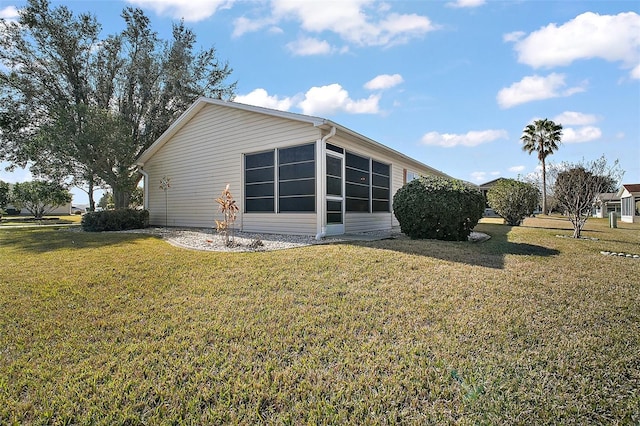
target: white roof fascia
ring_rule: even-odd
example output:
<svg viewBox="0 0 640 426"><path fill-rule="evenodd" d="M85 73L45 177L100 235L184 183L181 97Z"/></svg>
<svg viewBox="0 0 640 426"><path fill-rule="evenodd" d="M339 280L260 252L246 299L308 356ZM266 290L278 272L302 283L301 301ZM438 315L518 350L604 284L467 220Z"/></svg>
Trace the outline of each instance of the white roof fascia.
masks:
<svg viewBox="0 0 640 426"><path fill-rule="evenodd" d="M143 167L145 162L159 149L196 114L206 105L215 105L228 107L272 116L311 124L316 127L331 126L335 127L340 131L361 140L377 149L391 154L419 168L423 168L429 170L435 174L451 178L449 175L412 158L376 141L334 122L330 120L318 117L282 111L256 106L234 102L204 97L200 97L148 148L140 155L136 162L138 166Z"/></svg>

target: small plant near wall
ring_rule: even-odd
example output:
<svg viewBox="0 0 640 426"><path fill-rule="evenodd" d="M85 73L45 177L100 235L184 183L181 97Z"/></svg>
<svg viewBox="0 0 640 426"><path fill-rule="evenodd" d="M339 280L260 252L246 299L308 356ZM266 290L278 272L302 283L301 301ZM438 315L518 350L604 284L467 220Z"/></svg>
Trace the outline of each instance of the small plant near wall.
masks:
<svg viewBox="0 0 640 426"><path fill-rule="evenodd" d="M229 188L229 184L227 184L220 197L215 200L219 206L219 210L223 215L223 221L215 220L216 224L216 228L218 232L224 235L225 240L225 244L228 248L233 245L233 236L229 234L233 231L232 226L236 219L239 208L235 201Z"/></svg>
<svg viewBox="0 0 640 426"><path fill-rule="evenodd" d="M170 182L171 178L164 175L160 181L160 189L164 190L165 196L165 227L167 226L168 218L168 195L167 193L169 188L171 187Z"/></svg>

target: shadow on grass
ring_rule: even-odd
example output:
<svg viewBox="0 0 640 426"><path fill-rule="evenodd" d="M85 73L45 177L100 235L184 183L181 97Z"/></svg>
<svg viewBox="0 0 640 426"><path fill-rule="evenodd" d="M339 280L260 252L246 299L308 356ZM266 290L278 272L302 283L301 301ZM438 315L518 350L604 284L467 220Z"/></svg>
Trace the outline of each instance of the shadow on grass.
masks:
<svg viewBox="0 0 640 426"><path fill-rule="evenodd" d="M76 232L62 228L58 229L54 228L32 229L13 229L8 228L0 230L0 247L10 247L17 250L38 253L44 253L64 249L98 248L134 240L148 238L156 238L148 234L126 233L100 233Z"/></svg>
<svg viewBox="0 0 640 426"><path fill-rule="evenodd" d="M467 242L455 242L432 240L412 240L404 236L399 238L372 242L349 242L348 244L365 247L372 247L414 255L425 256L447 261L498 269L504 269L505 255L532 256L548 257L560 254L558 250L532 244L512 242L508 241L508 235L513 227L505 225L483 224L479 230L491 236L489 240L477 243Z"/></svg>

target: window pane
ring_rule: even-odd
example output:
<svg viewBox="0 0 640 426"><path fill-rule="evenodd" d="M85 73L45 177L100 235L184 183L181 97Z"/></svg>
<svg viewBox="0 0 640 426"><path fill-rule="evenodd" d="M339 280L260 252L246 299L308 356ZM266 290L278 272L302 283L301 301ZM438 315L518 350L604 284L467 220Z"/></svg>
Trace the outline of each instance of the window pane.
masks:
<svg viewBox="0 0 640 426"><path fill-rule="evenodd" d="M255 154L249 154L245 155L245 169L249 169L274 165L274 150L266 152Z"/></svg>
<svg viewBox="0 0 640 426"><path fill-rule="evenodd" d="M342 222L342 213L334 213L328 212L327 215L327 224L341 224Z"/></svg>
<svg viewBox="0 0 640 426"><path fill-rule="evenodd" d="M369 200L364 200L348 198L346 200L346 210L350 212L369 212Z"/></svg>
<svg viewBox="0 0 640 426"><path fill-rule="evenodd" d="M315 196L306 196L304 197L291 197L279 198L279 212L315 212Z"/></svg>
<svg viewBox="0 0 640 426"><path fill-rule="evenodd" d="M367 199L369 198L369 186L358 185L347 183L346 186L346 197L353 197Z"/></svg>
<svg viewBox="0 0 640 426"><path fill-rule="evenodd" d="M254 169L245 171L245 183L250 184L248 183L269 182L274 182L274 167L266 167L268 168Z"/></svg>
<svg viewBox="0 0 640 426"><path fill-rule="evenodd" d="M340 178L330 177L332 176L327 176L326 181L327 179L327 190L326 188L327 195L341 196L342 194L342 181Z"/></svg>
<svg viewBox="0 0 640 426"><path fill-rule="evenodd" d="M379 188L373 187L372 190L374 199L384 200L388 200L389 198L389 190L386 188Z"/></svg>
<svg viewBox="0 0 640 426"><path fill-rule="evenodd" d="M375 212L388 212L390 211L389 206L389 201L380 201L374 200L372 204L373 210Z"/></svg>
<svg viewBox="0 0 640 426"><path fill-rule="evenodd" d="M346 172L346 177L345 175L346 182L356 183L363 184L369 184L369 173L361 171L347 167Z"/></svg>
<svg viewBox="0 0 640 426"><path fill-rule="evenodd" d="M377 175L373 174L375 175L372 175L372 184L375 186L387 188L389 187L389 178L384 176Z"/></svg>
<svg viewBox="0 0 640 426"><path fill-rule="evenodd" d="M326 159L326 166L327 170L326 171L327 175L335 176L339 177L342 176L342 160L338 158L327 156Z"/></svg>
<svg viewBox="0 0 640 426"><path fill-rule="evenodd" d="M246 185L245 196L249 198L258 197L274 196L274 184L272 183L250 184Z"/></svg>
<svg viewBox="0 0 640 426"><path fill-rule="evenodd" d="M279 182L279 196L304 195L315 195L315 179L306 179L304 180L299 180L283 182Z"/></svg>
<svg viewBox="0 0 640 426"><path fill-rule="evenodd" d="M281 149L279 151L279 164L285 164L305 161L314 160L315 158L315 144L310 144L296 147Z"/></svg>
<svg viewBox="0 0 640 426"><path fill-rule="evenodd" d="M315 162L307 162L303 163L291 164L279 167L279 180L286 180L307 178L311 178L315 177Z"/></svg>
<svg viewBox="0 0 640 426"><path fill-rule="evenodd" d="M334 212L341 212L342 210L342 202L340 201L334 201L328 200L327 203L327 211Z"/></svg>
<svg viewBox="0 0 640 426"><path fill-rule="evenodd" d="M366 171L369 171L369 158L362 157L348 152L346 154L346 164L347 166L359 169Z"/></svg>
<svg viewBox="0 0 640 426"><path fill-rule="evenodd" d="M344 149L335 145L328 143L326 143L326 149L331 151L343 154L344 153Z"/></svg>
<svg viewBox="0 0 640 426"><path fill-rule="evenodd" d="M372 169L373 173L379 174L382 175L389 176L389 172L390 168L389 165L381 163L376 161L372 161Z"/></svg>
<svg viewBox="0 0 640 426"><path fill-rule="evenodd" d="M274 198L273 197L269 198L245 199L245 206L246 212L274 212Z"/></svg>

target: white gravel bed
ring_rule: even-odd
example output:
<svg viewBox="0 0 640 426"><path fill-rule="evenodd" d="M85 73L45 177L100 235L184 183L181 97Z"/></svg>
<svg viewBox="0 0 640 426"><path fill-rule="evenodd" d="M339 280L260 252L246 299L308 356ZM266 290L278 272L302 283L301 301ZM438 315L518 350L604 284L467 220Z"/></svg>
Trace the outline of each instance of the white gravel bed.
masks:
<svg viewBox="0 0 640 426"><path fill-rule="evenodd" d="M151 227L144 229L138 229L118 232L151 234L159 236L171 244L180 247L197 250L228 252L248 252L280 250L325 243L342 241L341 239L332 237L325 238L319 241L311 236L288 235L282 234L262 234L242 232L235 232L231 238L233 242L230 246L226 246L224 236L213 229L189 229L171 228Z"/></svg>
<svg viewBox="0 0 640 426"><path fill-rule="evenodd" d="M376 231L340 236L330 236L317 240L312 236L305 236L282 234L265 234L241 232L234 232L232 245L226 247L224 236L213 229L148 227L150 228L113 232L148 234L158 236L174 246L196 250L226 252L248 252L269 251L346 241L368 241L391 238L408 238L398 230L388 231ZM469 238L469 242L481 242L491 238L486 233L472 232ZM76 228L74 232L85 232Z"/></svg>

